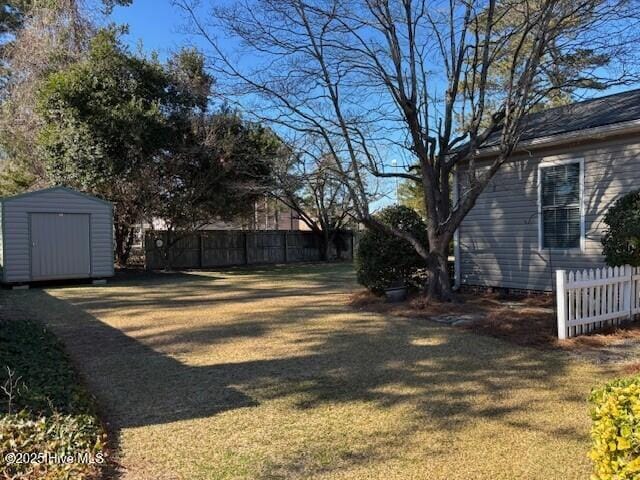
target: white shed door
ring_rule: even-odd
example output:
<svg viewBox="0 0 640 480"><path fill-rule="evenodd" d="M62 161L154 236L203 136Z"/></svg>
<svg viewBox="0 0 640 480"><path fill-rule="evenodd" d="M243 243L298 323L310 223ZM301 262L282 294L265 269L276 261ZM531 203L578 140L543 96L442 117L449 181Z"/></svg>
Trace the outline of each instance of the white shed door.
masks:
<svg viewBox="0 0 640 480"><path fill-rule="evenodd" d="M31 272L32 280L40 280L62 278L74 278L89 277L91 272L90 237L90 214L35 213L30 213L31 253Z"/></svg>

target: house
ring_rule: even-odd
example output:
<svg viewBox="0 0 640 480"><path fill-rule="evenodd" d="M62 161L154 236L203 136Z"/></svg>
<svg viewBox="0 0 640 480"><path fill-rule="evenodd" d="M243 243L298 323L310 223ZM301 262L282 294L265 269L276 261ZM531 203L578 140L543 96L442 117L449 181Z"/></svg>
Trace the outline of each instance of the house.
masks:
<svg viewBox="0 0 640 480"><path fill-rule="evenodd" d="M558 269L584 269L604 266L601 239L606 227L602 219L608 209L620 196L640 188L640 89L581 102L532 114L525 119L524 130L518 147L510 159L494 177L460 227L455 237L455 277L457 286L497 287L521 290L551 291L554 287L554 272ZM498 139L490 137L478 152L478 164L489 162L496 153ZM457 179L458 195L463 189L463 174Z"/></svg>
<svg viewBox="0 0 640 480"><path fill-rule="evenodd" d="M269 230L290 231L309 230L309 228L294 210L278 200L266 196L255 202L251 213L247 215L239 217L231 221L219 220L208 225L203 228L205 230Z"/></svg>

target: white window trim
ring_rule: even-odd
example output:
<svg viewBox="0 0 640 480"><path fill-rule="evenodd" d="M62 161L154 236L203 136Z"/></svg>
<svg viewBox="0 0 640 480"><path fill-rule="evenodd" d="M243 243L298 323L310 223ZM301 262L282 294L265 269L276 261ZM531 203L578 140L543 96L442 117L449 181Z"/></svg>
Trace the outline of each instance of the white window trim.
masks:
<svg viewBox="0 0 640 480"><path fill-rule="evenodd" d="M585 247L586 231L584 197L584 158L574 158L563 160L544 160L538 165L537 178L538 200L538 251L543 252L585 252ZM580 166L579 181L579 193L580 199L579 203L580 217L580 247L576 248L544 248L542 202L542 169L549 167L561 165L573 164L577 162Z"/></svg>

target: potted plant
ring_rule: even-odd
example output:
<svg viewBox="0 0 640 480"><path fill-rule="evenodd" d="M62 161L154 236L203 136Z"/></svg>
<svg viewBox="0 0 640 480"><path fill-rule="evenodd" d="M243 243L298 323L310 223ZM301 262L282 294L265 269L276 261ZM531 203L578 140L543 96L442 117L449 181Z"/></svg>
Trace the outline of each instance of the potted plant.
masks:
<svg viewBox="0 0 640 480"><path fill-rule="evenodd" d="M400 302L406 299L408 290L404 279L397 279L392 281L389 287L384 290L386 298L388 302Z"/></svg>

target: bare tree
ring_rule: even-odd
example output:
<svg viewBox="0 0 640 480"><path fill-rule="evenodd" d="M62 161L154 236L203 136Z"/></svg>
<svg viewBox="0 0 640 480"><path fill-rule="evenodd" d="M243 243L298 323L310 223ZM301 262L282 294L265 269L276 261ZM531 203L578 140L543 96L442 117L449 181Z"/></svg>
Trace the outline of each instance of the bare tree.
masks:
<svg viewBox="0 0 640 480"><path fill-rule="evenodd" d="M10 1L0 1L0 192L4 195L18 193L26 189L46 186L50 183L36 145L42 122L36 110L38 88L47 76L78 61L86 55L90 41L97 31L96 22L117 5L128 5L132 0L104 0L90 3L82 0L16 0Z"/></svg>
<svg viewBox="0 0 640 480"><path fill-rule="evenodd" d="M88 48L89 39L95 30L86 13L81 10L78 2L70 0L57 0L41 7L38 1L32 7L27 9L20 28L16 32L14 41L4 46L0 61L7 66L9 73L6 83L0 91L0 147L1 153L0 176L16 176L10 170L21 173L29 187L41 187L47 185L48 181L43 163L37 151L36 141L42 122L36 111L37 89L45 77L52 72L66 67L79 60ZM4 181L9 184L3 194L13 194L26 186Z"/></svg>
<svg viewBox="0 0 640 480"><path fill-rule="evenodd" d="M335 161L330 155L314 154L307 148L303 148L301 152L294 153L290 151L280 156L275 165L274 172L274 188L271 194L299 215L299 217L321 241L321 255L323 260L329 260L331 246L335 245L339 257L339 234L353 218L353 206L349 190L335 170Z"/></svg>
<svg viewBox="0 0 640 480"><path fill-rule="evenodd" d="M452 291L447 268L447 250L457 228L474 205L479 195L517 146L529 110L552 92L594 86L601 88L636 81L635 48L639 34L636 0L239 0L227 8L212 6L208 13L197 0L173 0L187 15L190 31L203 37L211 47L209 59L223 90L225 84L251 112L278 125L283 132L300 132L321 138L351 196L357 218L369 227L386 230L409 242L425 260L429 274L427 296L449 300ZM427 220L428 246L406 231L381 224L372 216L367 181L371 178L400 177L423 185ZM477 151L490 136L496 141L496 156L487 164L478 165ZM452 201L451 177L456 171L465 176L465 185L456 202ZM387 173L383 166L390 155L403 155L405 169ZM581 58L561 75L551 75L560 58ZM503 19L511 14L520 20L505 28ZM493 88L495 77L501 78L501 89ZM222 31L229 38L219 43Z"/></svg>

